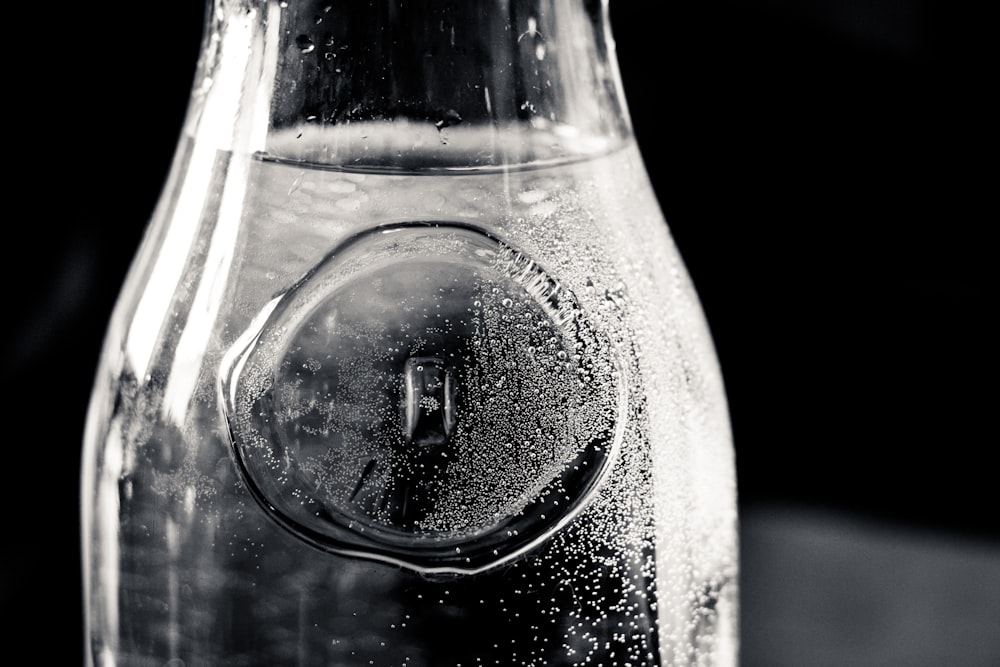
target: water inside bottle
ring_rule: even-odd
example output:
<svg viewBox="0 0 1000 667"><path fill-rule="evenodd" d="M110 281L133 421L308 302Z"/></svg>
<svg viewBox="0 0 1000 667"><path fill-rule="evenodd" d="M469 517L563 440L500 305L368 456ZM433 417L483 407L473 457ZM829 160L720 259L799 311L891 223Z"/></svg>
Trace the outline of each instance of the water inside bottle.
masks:
<svg viewBox="0 0 1000 667"><path fill-rule="evenodd" d="M110 418L101 437L107 463L96 474L93 586L113 590L93 617L120 631L93 641L120 665L172 660L186 664L464 666L731 664L735 641L735 485L722 384L699 304L661 216L634 144L570 161L542 161L522 169L382 169L396 154L364 155L362 167L333 169L257 156L218 154L206 160L211 190L185 243L193 249L174 293L222 294L185 311L164 307L164 319L137 323L104 390ZM187 213L183 180L168 197L170 211ZM186 336L208 331L196 354ZM139 342L140 330L158 336L154 345Z"/></svg>

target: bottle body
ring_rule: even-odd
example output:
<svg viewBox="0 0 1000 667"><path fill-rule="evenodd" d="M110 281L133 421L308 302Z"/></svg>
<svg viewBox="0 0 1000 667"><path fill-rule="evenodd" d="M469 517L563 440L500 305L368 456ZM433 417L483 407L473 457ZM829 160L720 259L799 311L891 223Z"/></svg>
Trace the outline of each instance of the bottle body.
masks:
<svg viewBox="0 0 1000 667"><path fill-rule="evenodd" d="M340 151L338 163L282 159L258 150L207 150L196 132L182 139L172 176L113 316L94 392L85 441L83 495L88 658L98 665L471 665L736 665L737 580L735 479L722 380L698 300L658 207L634 141L579 141L558 128L534 127L527 138L475 127L396 123L314 129ZM492 154L519 155L526 144L575 146L565 157L467 167L489 145ZM302 129L271 133L271 146L297 145Z"/></svg>

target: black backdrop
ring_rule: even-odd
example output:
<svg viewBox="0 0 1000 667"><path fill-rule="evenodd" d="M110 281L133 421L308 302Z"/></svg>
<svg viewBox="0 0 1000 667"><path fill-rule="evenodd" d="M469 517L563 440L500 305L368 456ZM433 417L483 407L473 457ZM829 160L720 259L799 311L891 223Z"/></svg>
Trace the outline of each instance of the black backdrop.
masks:
<svg viewBox="0 0 1000 667"><path fill-rule="evenodd" d="M1000 538L991 452L997 444L987 417L993 412L995 289L986 283L992 253L985 236L996 210L983 206L987 188L996 184L988 95L986 23L947 3L927 0L782 0L644 3L612 0L613 28L635 129L661 204L703 300L727 383L734 428L742 509L779 504L822 508L952 535ZM2 370L8 394L2 596L12 642L28 637L76 664L81 644L78 475L84 414L101 339L117 291L162 185L184 113L201 35L203 8L198 0L87 7L18 36L24 43L8 78L8 108L16 118L9 144L16 147L14 206L8 209Z"/></svg>

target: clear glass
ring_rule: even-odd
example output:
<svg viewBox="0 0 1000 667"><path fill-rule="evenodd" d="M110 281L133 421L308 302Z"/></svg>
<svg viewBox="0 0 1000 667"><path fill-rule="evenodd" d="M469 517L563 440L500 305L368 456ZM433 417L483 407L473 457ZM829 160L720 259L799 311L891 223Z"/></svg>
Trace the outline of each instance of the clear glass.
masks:
<svg viewBox="0 0 1000 667"><path fill-rule="evenodd" d="M617 71L606 3L563 0L332 3L215 0L207 6L205 38L188 117L168 181L109 324L85 433L82 497L87 659L91 665L383 665L445 667L465 665L735 665L738 652L738 564L735 472L723 382L700 304L663 218L633 137Z"/></svg>

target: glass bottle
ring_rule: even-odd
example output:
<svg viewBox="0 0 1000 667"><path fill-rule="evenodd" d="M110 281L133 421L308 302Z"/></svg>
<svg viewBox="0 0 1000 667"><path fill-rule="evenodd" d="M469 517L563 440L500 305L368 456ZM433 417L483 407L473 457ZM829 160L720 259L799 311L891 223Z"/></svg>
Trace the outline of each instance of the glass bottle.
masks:
<svg viewBox="0 0 1000 667"><path fill-rule="evenodd" d="M392 665L396 666L735 665L737 653L737 526L733 453L721 375L697 296L665 223L634 140L618 73L606 1L209 0L202 50L185 126L167 182L109 324L85 432L82 503L87 659L93 665Z"/></svg>

